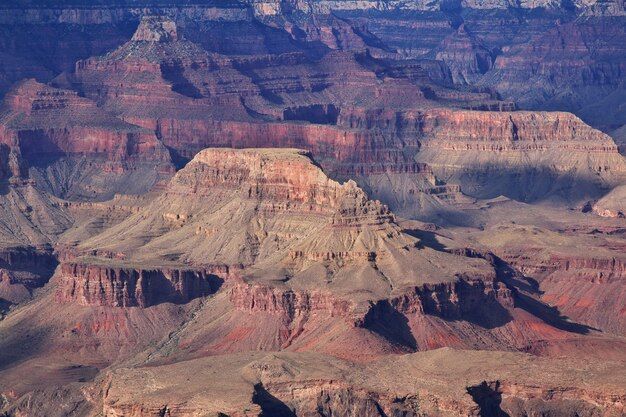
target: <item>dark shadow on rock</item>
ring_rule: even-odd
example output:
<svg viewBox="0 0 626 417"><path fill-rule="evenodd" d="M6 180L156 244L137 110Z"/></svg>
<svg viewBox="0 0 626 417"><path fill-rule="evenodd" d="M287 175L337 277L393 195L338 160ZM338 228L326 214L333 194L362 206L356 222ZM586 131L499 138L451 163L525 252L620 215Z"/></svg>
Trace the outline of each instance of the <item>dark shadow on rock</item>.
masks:
<svg viewBox="0 0 626 417"><path fill-rule="evenodd" d="M0 379L2 370L10 368L37 355L45 349L48 345L49 330L38 328L32 328L32 323L27 320L22 320L11 327L0 332Z"/></svg>
<svg viewBox="0 0 626 417"><path fill-rule="evenodd" d="M216 293L221 287L225 280L214 274L204 274L200 272L194 273L194 271L181 271L178 276L178 279L187 281L182 286L184 292L177 288L176 283L166 277L162 272L158 271L143 271L143 279L141 280L142 290L145 297L143 301L145 307L156 305L163 303L184 304L194 299L204 297Z"/></svg>
<svg viewBox="0 0 626 417"><path fill-rule="evenodd" d="M30 291L36 288L42 287L48 283L59 263L57 258L50 246L46 246L37 248L32 246L24 246L11 248L0 251L0 268L4 269L10 272L16 283L22 284Z"/></svg>
<svg viewBox="0 0 626 417"><path fill-rule="evenodd" d="M442 292L441 289L426 287L418 290L421 294L420 296L425 314L435 316L450 322L461 321L465 321L486 329L493 329L504 325L510 322L513 318L508 310L503 306L494 298L485 298L486 285L490 284L479 285L469 282L464 279L460 279L454 285L454 291L458 296L458 301L454 302L448 298L435 296L434 292Z"/></svg>
<svg viewBox="0 0 626 417"><path fill-rule="evenodd" d="M561 314L559 310L555 307L550 306L524 293L518 293L516 298L516 307L521 308L538 317L547 323L561 330L573 333L582 334L587 334L591 331L600 331L600 330L587 325L582 324L570 321L568 317Z"/></svg>
<svg viewBox="0 0 626 417"><path fill-rule="evenodd" d="M593 327L570 321L568 317L561 314L558 308L549 305L534 297L539 297L542 293L536 280L524 276L499 257L491 255L493 264L496 269L498 279L505 283L513 292L516 308L520 308L534 315L555 328L565 331L580 334L587 334L591 331L600 331Z"/></svg>
<svg viewBox="0 0 626 417"><path fill-rule="evenodd" d="M291 107L284 110L283 115L283 119L286 121L304 121L315 124L336 125L341 110L332 104L328 105L315 104L313 105Z"/></svg>
<svg viewBox="0 0 626 417"><path fill-rule="evenodd" d="M167 147L168 150L170 154L170 157L174 166L177 171L185 167L191 160L191 158L183 156L179 151L171 147ZM161 136L157 134L157 137Z"/></svg>
<svg viewBox="0 0 626 417"><path fill-rule="evenodd" d="M430 231L423 230L417 229L412 230L403 230L403 232L409 235L420 239L420 242L418 242L418 248L422 248L426 247L442 252L447 252L447 247L439 242L437 238L438 234Z"/></svg>
<svg viewBox="0 0 626 417"><path fill-rule="evenodd" d="M479 407L480 417L509 417L509 414L502 410L501 406L502 400L502 396L499 390L499 382L488 384L485 380L482 383L476 386L467 387L467 392L469 393L473 400Z"/></svg>
<svg viewBox="0 0 626 417"><path fill-rule="evenodd" d="M462 320L476 325L485 329L494 329L505 325L513 320L513 318L508 310L497 301L490 301L479 306L476 309L463 314Z"/></svg>
<svg viewBox="0 0 626 417"><path fill-rule="evenodd" d="M161 73L164 79L170 82L172 91L185 96L196 99L204 97L201 93L184 75L184 66L179 62L173 62L160 65Z"/></svg>
<svg viewBox="0 0 626 417"><path fill-rule="evenodd" d="M286 404L274 396L266 390L262 383L257 383L254 387L254 391L252 399L253 403L258 405L261 409L260 417L296 417L295 412L290 409Z"/></svg>
<svg viewBox="0 0 626 417"><path fill-rule="evenodd" d="M504 196L517 201L528 203L546 203L570 205L580 204L590 200L598 199L605 195L611 189L610 185L599 176L589 175L585 176L559 172L549 168L539 167L533 167L521 168L513 170L503 166L495 166L482 170L467 168L457 178L447 181L451 184L458 184L466 195L481 199L489 199ZM441 173L435 172L438 176L447 177Z"/></svg>
<svg viewBox="0 0 626 417"><path fill-rule="evenodd" d="M402 346L412 351L417 350L417 342L412 333L408 321L407 317L393 308L388 300L380 300L368 311L363 320L363 327L379 335L395 344Z"/></svg>

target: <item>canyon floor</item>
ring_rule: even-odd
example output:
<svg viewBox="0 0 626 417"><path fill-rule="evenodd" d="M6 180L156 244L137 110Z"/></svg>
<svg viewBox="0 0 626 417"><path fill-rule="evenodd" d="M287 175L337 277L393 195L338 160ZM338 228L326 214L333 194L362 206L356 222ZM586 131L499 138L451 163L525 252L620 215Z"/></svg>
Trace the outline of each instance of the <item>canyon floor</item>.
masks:
<svg viewBox="0 0 626 417"><path fill-rule="evenodd" d="M529 416L626 417L626 83L626 12L623 2L385 1L158 1L8 0L0 11L0 416L97 417Z"/></svg>

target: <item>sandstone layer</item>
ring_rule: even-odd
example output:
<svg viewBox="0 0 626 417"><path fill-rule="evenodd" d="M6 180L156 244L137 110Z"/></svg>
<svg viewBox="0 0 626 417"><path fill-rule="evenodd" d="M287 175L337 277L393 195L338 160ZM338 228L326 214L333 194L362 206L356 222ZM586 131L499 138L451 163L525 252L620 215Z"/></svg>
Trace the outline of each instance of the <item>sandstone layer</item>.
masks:
<svg viewBox="0 0 626 417"><path fill-rule="evenodd" d="M112 196L115 191L123 189L127 192L145 192L162 176L172 175L173 169L168 151L152 132L129 124L100 110L94 102L78 96L76 92L57 89L30 80L19 84L6 95L0 118L0 141L19 154L30 177L38 181L41 187L61 197L80 199L106 198ZM96 171L101 172L98 176L94 175Z"/></svg>

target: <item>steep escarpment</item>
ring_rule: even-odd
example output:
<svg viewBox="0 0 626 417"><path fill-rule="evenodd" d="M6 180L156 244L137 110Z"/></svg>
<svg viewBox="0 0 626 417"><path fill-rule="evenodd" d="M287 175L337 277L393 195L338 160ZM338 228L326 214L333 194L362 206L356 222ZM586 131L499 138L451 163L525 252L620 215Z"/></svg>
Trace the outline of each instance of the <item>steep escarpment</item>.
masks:
<svg viewBox="0 0 626 417"><path fill-rule="evenodd" d="M61 290L57 292L57 302L76 303L86 305L100 305L122 307L130 307L134 306L147 307L163 302L185 303L195 298L204 297L216 292L224 279L217 274L226 276L228 269L224 267L219 267L203 270L172 270L166 269L150 270L109 267L95 265L63 264L59 272L62 283Z"/></svg>
<svg viewBox="0 0 626 417"><path fill-rule="evenodd" d="M160 302L182 302L214 293L223 279L224 290L207 302L207 308L198 314L196 322L178 336L191 352L201 350L212 354L249 349L310 348L315 345L337 355L346 355L345 347L327 338L334 333L340 340L371 340L377 346L364 350L363 357L375 356L386 350L428 349L446 342L416 343L401 339L421 329L418 318L413 330L401 329L386 335L383 324L390 314L464 321L471 314L485 318L500 313L500 325L509 320L505 308L513 308L510 293L497 282L493 269L487 261L419 246L419 240L402 232L387 206L372 200L352 182L341 184L328 178L304 151L285 149L208 149L201 152L173 178L162 195L120 223L67 251L57 278L57 300L68 304L147 307ZM257 317L258 331L244 324L253 316ZM210 265L223 265L212 279L205 271L212 271ZM317 341L316 333L329 335Z"/></svg>
<svg viewBox="0 0 626 417"><path fill-rule="evenodd" d="M17 85L5 98L2 110L0 133L1 141L19 153L26 169L30 169L30 176L38 181L39 185L62 197L85 199L105 198L127 184L126 191L145 191L158 180L159 176L171 175L173 169L167 149L151 132L124 122L102 111L92 101L79 97L75 92L57 89L30 80ZM100 176L93 175L96 170L102 172Z"/></svg>
<svg viewBox="0 0 626 417"><path fill-rule="evenodd" d="M571 114L518 112L506 113L433 111L425 117L424 138L417 159L431 165L436 175L451 182L460 182L464 191L476 196L489 197L503 195L528 201L540 200L547 197L580 200L591 195L597 195L617 183L624 177L626 162L618 151L618 147L609 136L591 128Z"/></svg>
<svg viewBox="0 0 626 417"><path fill-rule="evenodd" d="M79 62L71 84L112 110L125 113L125 119L151 130L181 158L190 158L203 147L297 147L309 150L331 176L341 180L354 179L375 197L383 200L397 212L412 218L463 202L460 190L475 197L491 197L502 194L529 202L548 198L569 202L598 196L624 175L624 163L613 140L566 113L509 112L516 106L498 100L494 91L487 88L451 89L455 76L470 84L491 70L494 50L484 45L478 34L463 26L438 49L447 69L426 60L400 62L378 58L372 53L333 51L316 60L302 53L238 57L210 53L180 35L178 27L170 20L145 18L133 40L105 56ZM442 101L452 107L480 109L489 111L468 111L441 108ZM486 181L495 176L499 181L486 187ZM457 52L470 49L470 57Z"/></svg>

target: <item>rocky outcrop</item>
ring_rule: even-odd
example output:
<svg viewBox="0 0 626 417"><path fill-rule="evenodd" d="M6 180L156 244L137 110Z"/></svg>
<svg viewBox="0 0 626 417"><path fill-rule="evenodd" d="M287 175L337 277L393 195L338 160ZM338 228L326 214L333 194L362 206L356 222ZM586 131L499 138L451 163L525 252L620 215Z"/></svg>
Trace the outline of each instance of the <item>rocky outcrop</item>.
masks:
<svg viewBox="0 0 626 417"><path fill-rule="evenodd" d="M82 305L124 307L149 307L153 305L166 302L173 303L185 303L193 299L207 296L217 291L230 271L226 266L218 266L201 270L169 269L148 269L113 267L93 264L77 264L65 263L60 266L59 276L59 285L56 296L57 302L66 303L77 303Z"/></svg>
<svg viewBox="0 0 626 417"><path fill-rule="evenodd" d="M178 30L175 22L163 16L144 16L141 20L139 25L133 36L132 41L159 42L166 42L178 40Z"/></svg>
<svg viewBox="0 0 626 417"><path fill-rule="evenodd" d="M590 207L592 211L602 217L621 218L626 217L626 186L621 185L615 188Z"/></svg>
<svg viewBox="0 0 626 417"><path fill-rule="evenodd" d="M57 89L30 80L19 84L6 96L2 127L4 131L2 142L18 148L24 158L33 158L64 155L100 155L112 162L153 161L166 164L169 159L167 152L155 137L148 131L126 123L99 110L94 103L78 96L76 92Z"/></svg>
<svg viewBox="0 0 626 417"><path fill-rule="evenodd" d="M262 201L270 210L277 211L305 210L313 213L319 212L334 216L333 223L339 225L348 225L355 223L361 226L381 224L392 221L394 217L385 206L376 201L370 201L367 197L353 182L342 185L328 178L318 167L311 163L310 155L305 152L287 149L273 150L246 150L214 149L200 152L186 168L172 180L170 191L179 194L215 194L216 189L232 189L244 194L248 198Z"/></svg>
<svg viewBox="0 0 626 417"><path fill-rule="evenodd" d="M471 34L467 33L464 25L461 25L454 34L447 36L439 45L436 54L436 58L446 63L451 71L453 78L454 84L474 84L486 73L493 67L493 62L494 58L489 50L480 44Z"/></svg>
<svg viewBox="0 0 626 417"><path fill-rule="evenodd" d="M340 300L328 293L305 291L298 291L247 284L236 284L230 291L230 299L234 307L241 311L283 314L291 320L300 314L323 313L333 317L337 316L354 320L352 325L367 327L371 325L385 314L385 308L390 307L402 314L428 314L450 320L463 320L465 315L489 303L499 303L506 307L515 307L512 292L502 282L495 283L479 280L460 279L454 282L443 284L427 284L404 291L403 295L372 303L365 316L359 316L357 306L345 300Z"/></svg>

